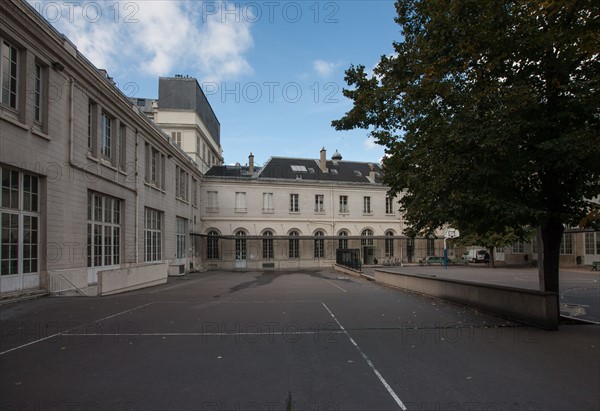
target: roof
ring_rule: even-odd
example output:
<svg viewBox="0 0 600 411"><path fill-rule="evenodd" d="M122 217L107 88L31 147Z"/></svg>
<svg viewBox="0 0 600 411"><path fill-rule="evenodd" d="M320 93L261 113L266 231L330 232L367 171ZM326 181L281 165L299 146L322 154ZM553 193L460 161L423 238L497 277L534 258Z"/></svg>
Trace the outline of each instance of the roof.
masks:
<svg viewBox="0 0 600 411"><path fill-rule="evenodd" d="M214 166L207 172L205 176L224 177L243 177L257 179L272 179L296 181L303 180L308 182L313 181L336 182L371 184L381 184L383 175L381 168L378 164L373 163L335 160L326 160L327 172L323 172L319 166L319 160L312 159L273 157L261 168L255 167L255 173L250 175L248 166ZM371 179L371 172L374 173L375 178Z"/></svg>

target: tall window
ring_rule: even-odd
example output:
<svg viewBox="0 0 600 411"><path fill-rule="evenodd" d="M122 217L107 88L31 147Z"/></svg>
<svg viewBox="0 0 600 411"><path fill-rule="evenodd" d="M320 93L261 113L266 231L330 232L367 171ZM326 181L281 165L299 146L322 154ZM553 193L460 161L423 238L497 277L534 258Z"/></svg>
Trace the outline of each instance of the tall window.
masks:
<svg viewBox="0 0 600 411"><path fill-rule="evenodd" d="M189 186L189 182L188 173L182 168L176 165L176 198L180 199L187 202L188 200Z"/></svg>
<svg viewBox="0 0 600 411"><path fill-rule="evenodd" d="M274 206L273 193L263 193L263 209L262 207L263 212L265 212L269 213L274 211Z"/></svg>
<svg viewBox="0 0 600 411"><path fill-rule="evenodd" d="M88 150L92 152L95 156L94 149L94 144L96 135L95 128L95 118L94 120L95 112L95 103L91 100L89 100L88 103L87 129Z"/></svg>
<svg viewBox="0 0 600 411"><path fill-rule="evenodd" d="M367 196L366 196L364 197L363 198L363 213L367 214L371 214L371 197Z"/></svg>
<svg viewBox="0 0 600 411"><path fill-rule="evenodd" d="M600 232L586 232L585 235L585 254L591 255L596 254L600 254Z"/></svg>
<svg viewBox="0 0 600 411"><path fill-rule="evenodd" d="M573 254L572 233L563 233L560 249L560 253L563 254Z"/></svg>
<svg viewBox="0 0 600 411"><path fill-rule="evenodd" d="M39 238L39 185L37 177L3 167L0 170L0 176L2 189L0 195L1 232L0 243L0 275L11 275L38 272Z"/></svg>
<svg viewBox="0 0 600 411"><path fill-rule="evenodd" d="M146 142L145 152L146 150L146 182L155 186L158 188L165 189L165 156L149 144ZM176 191L178 186L176 183Z"/></svg>
<svg viewBox="0 0 600 411"><path fill-rule="evenodd" d="M182 145L182 133L180 132L172 132L171 135L172 139L175 143L181 147Z"/></svg>
<svg viewBox="0 0 600 411"><path fill-rule="evenodd" d="M268 230L263 233L262 248L263 259L272 259L274 258L273 243L273 232L269 230Z"/></svg>
<svg viewBox="0 0 600 411"><path fill-rule="evenodd" d="M196 154L198 158L200 158L201 152L201 141L200 136L197 135L196 138Z"/></svg>
<svg viewBox="0 0 600 411"><path fill-rule="evenodd" d="M427 238L427 256L434 256L435 254L435 239L433 238Z"/></svg>
<svg viewBox="0 0 600 411"><path fill-rule="evenodd" d="M176 220L176 258L182 259L186 257L186 248L188 228L188 220L183 218L177 217Z"/></svg>
<svg viewBox="0 0 600 411"><path fill-rule="evenodd" d="M394 197L386 196L386 211L385 209L386 214L394 214Z"/></svg>
<svg viewBox="0 0 600 411"><path fill-rule="evenodd" d="M93 192L88 193L88 213L87 236L87 267L110 266L120 264L121 201L117 199L109 196Z"/></svg>
<svg viewBox="0 0 600 411"><path fill-rule="evenodd" d="M348 196L340 196L339 199L339 212L342 213L347 213L349 212L348 203Z"/></svg>
<svg viewBox="0 0 600 411"><path fill-rule="evenodd" d="M3 103L15 109L17 108L17 89L18 85L17 81L18 65L18 53L17 48L5 41L2 45L2 57L1 61L2 77L2 103Z"/></svg>
<svg viewBox="0 0 600 411"><path fill-rule="evenodd" d="M313 235L315 235L314 244L314 258L324 258L325 254L324 238L324 234L322 231L318 231Z"/></svg>
<svg viewBox="0 0 600 411"><path fill-rule="evenodd" d="M149 208L145 208L145 223L144 227L145 247L145 261L162 261L162 212L160 211Z"/></svg>
<svg viewBox="0 0 600 411"><path fill-rule="evenodd" d="M299 212L299 194L290 194L290 212Z"/></svg>
<svg viewBox="0 0 600 411"><path fill-rule="evenodd" d="M394 256L394 238L393 240L394 233L390 231L389 231L385 233L386 238L385 239L385 255L386 257L390 257Z"/></svg>
<svg viewBox="0 0 600 411"><path fill-rule="evenodd" d="M324 206L324 195L318 194L316 195L315 196L315 212L320 213L324 212L325 211Z"/></svg>
<svg viewBox="0 0 600 411"><path fill-rule="evenodd" d="M348 232L346 231L339 232L338 248L341 249L348 249Z"/></svg>
<svg viewBox="0 0 600 411"><path fill-rule="evenodd" d="M244 192L236 192L235 195L235 212L245 212L247 211L246 204L246 193Z"/></svg>
<svg viewBox="0 0 600 411"><path fill-rule="evenodd" d="M372 230L370 229L364 229L361 234L361 245L364 246L373 246L373 238L372 238L374 234Z"/></svg>
<svg viewBox="0 0 600 411"><path fill-rule="evenodd" d="M127 170L127 126L121 122L119 133L119 150L118 154L119 156L118 163L121 170Z"/></svg>
<svg viewBox="0 0 600 411"><path fill-rule="evenodd" d="M112 151L111 146L112 148L112 119L106 114L102 112L101 119L101 155L107 158L111 158Z"/></svg>
<svg viewBox="0 0 600 411"><path fill-rule="evenodd" d="M198 206L198 183L196 179L192 177L192 202L193 206Z"/></svg>
<svg viewBox="0 0 600 411"><path fill-rule="evenodd" d="M236 240L235 238L235 250L236 260L246 260L247 249L246 238L246 234L244 231L240 230L235 233Z"/></svg>
<svg viewBox="0 0 600 411"><path fill-rule="evenodd" d="M218 192L216 191L208 191L207 194L207 212L218 212L219 208L218 197Z"/></svg>
<svg viewBox="0 0 600 411"><path fill-rule="evenodd" d="M207 259L213 260L214 259L219 259L219 233L213 230L208 233L207 240Z"/></svg>
<svg viewBox="0 0 600 411"><path fill-rule="evenodd" d="M34 82L34 120L38 122L42 122L42 65L35 63Z"/></svg>
<svg viewBox="0 0 600 411"><path fill-rule="evenodd" d="M300 258L299 241L299 235L298 231L291 231L289 234L288 255L290 259L295 258Z"/></svg>

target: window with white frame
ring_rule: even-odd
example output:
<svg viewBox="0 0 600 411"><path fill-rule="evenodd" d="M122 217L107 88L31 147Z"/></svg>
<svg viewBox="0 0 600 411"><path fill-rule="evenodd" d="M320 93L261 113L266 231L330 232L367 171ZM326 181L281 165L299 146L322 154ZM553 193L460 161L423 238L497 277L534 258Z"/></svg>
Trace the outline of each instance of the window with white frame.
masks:
<svg viewBox="0 0 600 411"><path fill-rule="evenodd" d="M290 212L299 212L299 194L290 194Z"/></svg>
<svg viewBox="0 0 600 411"><path fill-rule="evenodd" d="M348 202L348 196L343 195L345 196L339 196L339 212L342 213L349 213Z"/></svg>
<svg viewBox="0 0 600 411"><path fill-rule="evenodd" d="M96 132L96 128L95 126L96 122L95 118L96 108L96 104L90 99L88 102L87 128L88 151L95 155L94 150L95 152Z"/></svg>
<svg viewBox="0 0 600 411"><path fill-rule="evenodd" d="M274 212L274 200L273 193L263 193L263 202L262 211L265 213L270 213Z"/></svg>
<svg viewBox="0 0 600 411"><path fill-rule="evenodd" d="M196 154L198 158L200 158L201 152L201 140L200 136L197 135L196 138Z"/></svg>
<svg viewBox="0 0 600 411"><path fill-rule="evenodd" d="M364 196L363 199L363 213L366 214L370 214L372 213L371 206L371 197L369 196Z"/></svg>
<svg viewBox="0 0 600 411"><path fill-rule="evenodd" d="M194 178L192 176L192 205L197 207L198 205L198 181Z"/></svg>
<svg viewBox="0 0 600 411"><path fill-rule="evenodd" d="M207 239L207 259L212 260L219 259L219 233L213 230L208 232Z"/></svg>
<svg viewBox="0 0 600 411"><path fill-rule="evenodd" d="M105 113L101 113L101 128L100 151L101 155L106 158L110 159L112 155L112 147L113 119Z"/></svg>
<svg viewBox="0 0 600 411"><path fill-rule="evenodd" d="M385 211L386 214L394 214L394 197L386 196L385 205L386 208Z"/></svg>
<svg viewBox="0 0 600 411"><path fill-rule="evenodd" d="M0 196L1 233L0 242L0 275L14 275L39 272L39 221L40 217L39 210L39 199L40 191L38 177L5 167L1 167L0 172L1 189Z"/></svg>
<svg viewBox="0 0 600 411"><path fill-rule="evenodd" d="M288 248L288 257L291 259L295 259L300 258L300 251L299 232L294 230L289 233Z"/></svg>
<svg viewBox="0 0 600 411"><path fill-rule="evenodd" d="M387 231L385 234L385 256L388 257L393 257L394 255L394 237L393 239L394 233L391 231Z"/></svg>
<svg viewBox="0 0 600 411"><path fill-rule="evenodd" d="M160 189L165 189L165 156L159 151L146 142L145 152L146 150L146 182ZM177 184L176 189L177 191Z"/></svg>
<svg viewBox="0 0 600 411"><path fill-rule="evenodd" d="M514 243L512 247L512 252L515 253L524 253L524 248L525 250L524 243L520 241L515 243Z"/></svg>
<svg viewBox="0 0 600 411"><path fill-rule="evenodd" d="M427 254L425 255L430 256L435 256L435 238L427 238L426 241L426 245L427 249L426 250Z"/></svg>
<svg viewBox="0 0 600 411"><path fill-rule="evenodd" d="M182 168L176 165L176 198L177 198L183 201L188 202L189 188L189 174Z"/></svg>
<svg viewBox="0 0 600 411"><path fill-rule="evenodd" d="M121 170L127 170L127 126L121 122L119 133L119 139L118 164Z"/></svg>
<svg viewBox="0 0 600 411"><path fill-rule="evenodd" d="M181 147L182 147L182 133L179 131L173 131L175 132L171 132L171 136L174 143Z"/></svg>
<svg viewBox="0 0 600 411"><path fill-rule="evenodd" d="M274 257L273 236L273 232L269 230L268 230L263 233L262 248L262 253L263 259L273 259Z"/></svg>
<svg viewBox="0 0 600 411"><path fill-rule="evenodd" d="M6 105L14 109L17 109L18 84L18 74L19 70L18 63L18 51L16 47L6 41L3 41L2 46L2 57L0 61L2 74L2 89L1 102Z"/></svg>
<svg viewBox="0 0 600 411"><path fill-rule="evenodd" d="M39 123L41 123L43 119L42 112L44 108L43 101L43 69L41 64L35 63L34 80L34 87L33 91L34 103L34 120Z"/></svg>
<svg viewBox="0 0 600 411"><path fill-rule="evenodd" d="M235 234L235 254L236 260L246 260L247 256L247 247L246 234L243 230L238 230Z"/></svg>
<svg viewBox="0 0 600 411"><path fill-rule="evenodd" d="M218 193L217 191L208 191L207 194L207 200L206 211L209 212L218 212L219 208Z"/></svg>
<svg viewBox="0 0 600 411"><path fill-rule="evenodd" d="M324 195L320 194L316 194L315 197L315 210L313 210L317 213L321 213L325 212L324 203Z"/></svg>
<svg viewBox="0 0 600 411"><path fill-rule="evenodd" d="M600 232L585 232L585 254L589 255L600 254Z"/></svg>
<svg viewBox="0 0 600 411"><path fill-rule="evenodd" d="M344 230L339 232L338 248L341 249L348 249L348 232Z"/></svg>
<svg viewBox="0 0 600 411"><path fill-rule="evenodd" d="M560 254L568 255L573 254L573 241L572 237L573 237L572 233L563 233L560 249Z"/></svg>
<svg viewBox="0 0 600 411"><path fill-rule="evenodd" d="M247 211L246 204L246 193L244 192L236 192L235 195L235 212L245 212Z"/></svg>
<svg viewBox="0 0 600 411"><path fill-rule="evenodd" d="M87 263L88 267L108 266L118 265L120 262L120 244L121 222L121 201L113 197L94 192L88 192L88 199L87 247Z"/></svg>
<svg viewBox="0 0 600 411"><path fill-rule="evenodd" d="M324 258L325 254L324 236L324 232L319 230L320 231L315 232L314 237L315 235L314 244L314 258Z"/></svg>
<svg viewBox="0 0 600 411"><path fill-rule="evenodd" d="M373 234L374 236L373 230L369 229L364 229L361 234L361 245L364 246L373 246Z"/></svg>
<svg viewBox="0 0 600 411"><path fill-rule="evenodd" d="M181 259L186 257L186 247L188 231L188 220L180 217L176 217L176 258Z"/></svg>
<svg viewBox="0 0 600 411"><path fill-rule="evenodd" d="M146 207L145 210L144 235L145 242L144 243L145 250L144 257L146 262L158 261L162 261L162 225L163 213L160 211Z"/></svg>

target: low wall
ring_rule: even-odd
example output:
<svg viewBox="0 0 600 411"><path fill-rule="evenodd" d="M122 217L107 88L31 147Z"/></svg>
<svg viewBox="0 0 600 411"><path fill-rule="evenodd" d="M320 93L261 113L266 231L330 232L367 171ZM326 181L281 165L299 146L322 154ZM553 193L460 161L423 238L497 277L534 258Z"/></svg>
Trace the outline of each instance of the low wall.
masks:
<svg viewBox="0 0 600 411"><path fill-rule="evenodd" d="M98 272L98 295L109 295L166 283L168 274L168 263L162 263L160 264L152 264L102 271Z"/></svg>
<svg viewBox="0 0 600 411"><path fill-rule="evenodd" d="M60 292L85 288L88 286L87 267L82 268L48 271L48 291L55 294Z"/></svg>
<svg viewBox="0 0 600 411"><path fill-rule="evenodd" d="M509 287L430 277L388 272L384 270L375 270L375 281L387 285L479 308L488 311L547 330L558 330L559 311L557 294L533 290L520 289Z"/></svg>

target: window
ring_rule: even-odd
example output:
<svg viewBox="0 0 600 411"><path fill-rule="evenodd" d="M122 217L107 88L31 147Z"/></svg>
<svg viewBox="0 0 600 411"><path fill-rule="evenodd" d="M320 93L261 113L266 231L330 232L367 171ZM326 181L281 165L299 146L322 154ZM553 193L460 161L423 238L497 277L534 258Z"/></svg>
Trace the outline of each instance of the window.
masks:
<svg viewBox="0 0 600 411"><path fill-rule="evenodd" d="M348 196L340 196L339 199L339 212L342 213L349 213L348 204Z"/></svg>
<svg viewBox="0 0 600 411"><path fill-rule="evenodd" d="M240 230L235 233L236 240L235 238L235 252L236 260L240 261L241 260L246 260L247 249L246 238L246 233Z"/></svg>
<svg viewBox="0 0 600 411"><path fill-rule="evenodd" d="M208 233L207 240L207 258L212 260L219 259L219 233L213 230Z"/></svg>
<svg viewBox="0 0 600 411"><path fill-rule="evenodd" d="M101 151L101 155L109 159L111 158L112 150L112 119L106 114L102 112L101 119Z"/></svg>
<svg viewBox="0 0 600 411"><path fill-rule="evenodd" d="M372 213L371 208L371 197L367 196L366 196L364 197L363 198L363 213L366 214L370 214Z"/></svg>
<svg viewBox="0 0 600 411"><path fill-rule="evenodd" d="M600 232L586 232L585 235L585 254L591 255L596 254L600 254Z"/></svg>
<svg viewBox="0 0 600 411"><path fill-rule="evenodd" d="M386 236L385 241L385 256L388 257L393 257L394 255L394 238L393 240L394 233L390 231L389 231L384 235Z"/></svg>
<svg viewBox="0 0 600 411"><path fill-rule="evenodd" d="M189 185L189 176L187 172L182 168L176 165L176 198L186 202L188 201Z"/></svg>
<svg viewBox="0 0 600 411"><path fill-rule="evenodd" d="M96 139L96 130L95 126L96 122L95 119L96 107L95 103L90 99L88 102L87 134L88 146L88 151L95 155L94 151L96 150L94 148Z"/></svg>
<svg viewBox="0 0 600 411"><path fill-rule="evenodd" d="M386 211L385 209L386 214L394 214L394 197L386 196Z"/></svg>
<svg viewBox="0 0 600 411"><path fill-rule="evenodd" d="M433 238L428 238L426 239L427 243L427 256L434 256L435 254L435 239Z"/></svg>
<svg viewBox="0 0 600 411"><path fill-rule="evenodd" d="M126 152L127 144L126 146L127 140L127 129L126 125L121 123L120 127L119 140L119 156L118 163L121 170L127 170L127 163Z"/></svg>
<svg viewBox="0 0 600 411"><path fill-rule="evenodd" d="M291 231L289 234L288 255L290 259L295 258L299 258L300 256L299 243L299 235L298 231Z"/></svg>
<svg viewBox="0 0 600 411"><path fill-rule="evenodd" d="M198 158L200 158L201 150L201 141L200 136L197 135L196 138L196 154Z"/></svg>
<svg viewBox="0 0 600 411"><path fill-rule="evenodd" d="M314 248L314 258L324 258L325 254L324 239L324 233L321 231L317 231L316 233L315 231Z"/></svg>
<svg viewBox="0 0 600 411"><path fill-rule="evenodd" d="M182 147L182 133L180 132L172 132L171 135L172 139L178 146Z"/></svg>
<svg viewBox="0 0 600 411"><path fill-rule="evenodd" d="M299 212L299 194L290 194L290 212Z"/></svg>
<svg viewBox="0 0 600 411"><path fill-rule="evenodd" d="M216 191L208 191L207 194L207 212L218 212L219 208L218 199L218 192Z"/></svg>
<svg viewBox="0 0 600 411"><path fill-rule="evenodd" d="M247 211L246 206L246 193L244 192L236 192L235 195L235 212L245 212Z"/></svg>
<svg viewBox="0 0 600 411"><path fill-rule="evenodd" d="M342 231L339 233L338 248L341 249L348 249L348 232L346 231Z"/></svg>
<svg viewBox="0 0 600 411"><path fill-rule="evenodd" d="M165 185L165 156L149 144L146 142L146 182L160 189L164 189ZM179 187L176 183L176 194ZM177 172L176 174L176 180L177 178Z"/></svg>
<svg viewBox="0 0 600 411"><path fill-rule="evenodd" d="M93 192L89 192L88 197L87 251L87 267L110 266L120 264L121 203L119 199Z"/></svg>
<svg viewBox="0 0 600 411"><path fill-rule="evenodd" d="M372 238L374 234L372 230L370 229L364 229L361 234L361 242L361 246L373 246L373 238Z"/></svg>
<svg viewBox="0 0 600 411"><path fill-rule="evenodd" d="M145 208L144 239L145 237L145 261L149 262L154 261L162 261L162 212L149 208Z"/></svg>
<svg viewBox="0 0 600 411"><path fill-rule="evenodd" d="M183 218L177 217L176 220L176 258L180 259L186 257L186 242L188 230L188 220Z"/></svg>
<svg viewBox="0 0 600 411"><path fill-rule="evenodd" d="M3 42L2 47L2 58L1 62L2 78L2 103L7 105L15 109L17 108L17 90L18 82L17 84L18 62L18 52L16 48L7 42Z"/></svg>
<svg viewBox="0 0 600 411"><path fill-rule="evenodd" d="M274 257L273 246L273 232L269 230L268 230L263 233L263 238L262 242L263 246L262 249L263 259L273 259Z"/></svg>
<svg viewBox="0 0 600 411"><path fill-rule="evenodd" d="M560 248L560 254L573 254L572 233L563 233L563 235Z"/></svg>
<svg viewBox="0 0 600 411"><path fill-rule="evenodd" d="M270 213L274 212L274 208L273 193L263 193L263 204L262 211L266 213Z"/></svg>
<svg viewBox="0 0 600 411"><path fill-rule="evenodd" d="M512 249L513 253L524 253L524 243L522 242L518 242L514 244L513 245Z"/></svg>
<svg viewBox="0 0 600 411"><path fill-rule="evenodd" d="M42 65L35 63L34 84L34 120L40 123L42 122L42 111L43 105L42 98L43 100L42 91Z"/></svg>
<svg viewBox="0 0 600 411"><path fill-rule="evenodd" d="M324 205L324 195L318 194L316 195L315 196L315 212L320 213L321 213L325 212Z"/></svg>
<svg viewBox="0 0 600 411"><path fill-rule="evenodd" d="M1 186L0 201L1 228L0 247L0 275L14 275L38 272L39 240L39 182L37 177L19 172L8 168L2 167L0 171Z"/></svg>
<svg viewBox="0 0 600 411"><path fill-rule="evenodd" d="M192 205L197 207L198 205L198 183L196 179L192 177Z"/></svg>

